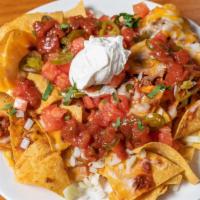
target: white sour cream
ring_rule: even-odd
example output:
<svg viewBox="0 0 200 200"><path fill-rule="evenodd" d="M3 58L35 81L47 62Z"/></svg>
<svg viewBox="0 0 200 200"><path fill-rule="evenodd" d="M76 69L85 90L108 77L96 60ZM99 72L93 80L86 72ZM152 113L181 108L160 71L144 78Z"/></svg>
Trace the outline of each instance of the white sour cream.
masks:
<svg viewBox="0 0 200 200"><path fill-rule="evenodd" d="M69 78L72 85L76 82L77 88L81 90L94 85L98 85L107 84L110 82L114 75L118 75L123 69L131 52L123 48L123 36L117 36L115 37L98 37L96 38L92 37L84 42L84 48L76 55L72 61L69 73Z"/></svg>

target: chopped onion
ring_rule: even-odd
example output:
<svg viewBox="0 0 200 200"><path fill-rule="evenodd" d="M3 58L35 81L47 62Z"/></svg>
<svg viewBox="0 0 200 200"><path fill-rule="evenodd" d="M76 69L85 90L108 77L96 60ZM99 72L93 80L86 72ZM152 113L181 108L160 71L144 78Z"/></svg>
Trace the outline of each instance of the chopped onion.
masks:
<svg viewBox="0 0 200 200"><path fill-rule="evenodd" d="M146 158L147 154L145 150L141 150L141 151L139 155L140 158Z"/></svg>
<svg viewBox="0 0 200 200"><path fill-rule="evenodd" d="M70 185L64 189L63 193L66 200L73 200L77 198L80 194L79 195L79 191L76 185L74 184L72 184Z"/></svg>
<svg viewBox="0 0 200 200"><path fill-rule="evenodd" d="M0 140L0 144L5 144L9 142L10 140L10 136L6 136L8 137L5 137L1 139Z"/></svg>
<svg viewBox="0 0 200 200"><path fill-rule="evenodd" d="M17 97L14 102L13 106L14 108L22 111L26 111L28 103L27 101Z"/></svg>
<svg viewBox="0 0 200 200"><path fill-rule="evenodd" d="M72 167L76 166L76 158L73 156L71 156L69 160L69 163L71 167Z"/></svg>
<svg viewBox="0 0 200 200"><path fill-rule="evenodd" d="M109 165L112 166L119 164L121 161L121 159L115 154L113 154L110 161L109 160Z"/></svg>
<svg viewBox="0 0 200 200"><path fill-rule="evenodd" d="M175 84L173 92L173 93L175 97L178 91L178 86L176 85Z"/></svg>
<svg viewBox="0 0 200 200"><path fill-rule="evenodd" d="M29 130L31 129L34 123L35 122L31 119L29 117L25 123L24 128L24 129Z"/></svg>
<svg viewBox="0 0 200 200"><path fill-rule="evenodd" d="M29 138L24 137L20 145L21 148L23 149L27 149L30 144L30 142Z"/></svg>
<svg viewBox="0 0 200 200"><path fill-rule="evenodd" d="M196 101L198 102L190 108L189 111L192 113L194 113L200 105L200 101Z"/></svg>
<svg viewBox="0 0 200 200"><path fill-rule="evenodd" d="M177 115L177 104L173 104L171 105L170 105L168 109L168 113L173 120Z"/></svg>
<svg viewBox="0 0 200 200"><path fill-rule="evenodd" d="M198 143L200 143L200 136L188 136L183 139L184 141L185 142L189 144Z"/></svg>
<svg viewBox="0 0 200 200"><path fill-rule="evenodd" d="M137 79L140 81L141 81L143 76L143 72L140 72Z"/></svg>
<svg viewBox="0 0 200 200"><path fill-rule="evenodd" d="M77 158L81 156L81 152L80 148L76 147L75 146L73 154L75 158Z"/></svg>
<svg viewBox="0 0 200 200"><path fill-rule="evenodd" d="M41 118L39 121L39 122L43 129L44 128L46 127L44 122Z"/></svg>
<svg viewBox="0 0 200 200"><path fill-rule="evenodd" d="M129 173L132 167L136 161L136 156L132 155L134 156L131 156L130 158L126 160L126 172Z"/></svg>
<svg viewBox="0 0 200 200"><path fill-rule="evenodd" d="M20 110L17 110L16 113L16 117L19 118L24 118L24 111Z"/></svg>

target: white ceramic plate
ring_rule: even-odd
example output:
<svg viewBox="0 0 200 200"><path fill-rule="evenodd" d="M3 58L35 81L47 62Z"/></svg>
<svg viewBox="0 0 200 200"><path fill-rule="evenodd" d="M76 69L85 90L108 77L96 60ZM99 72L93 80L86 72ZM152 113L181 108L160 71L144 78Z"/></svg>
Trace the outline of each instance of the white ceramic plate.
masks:
<svg viewBox="0 0 200 200"><path fill-rule="evenodd" d="M32 186L24 185L20 184L15 181L13 170L9 167L5 159L1 153L0 156L0 193L8 200L64 200L63 198L52 192L45 189ZM84 0L87 7L91 7L106 14L111 15L116 14L122 12L132 12L132 5L136 3L141 2L141 0ZM195 186L188 184L183 184L178 192L171 192L165 195L160 199L164 200L200 200L200 184ZM62 0L53 2L40 7L33 10L30 12L35 12L39 11L44 12L65 11L71 8L77 4L79 0ZM196 154L193 164L195 172L200 176L200 154ZM191 22L194 28L200 37L200 27L193 22ZM150 2L146 2L149 8L153 8L158 5L154 3Z"/></svg>

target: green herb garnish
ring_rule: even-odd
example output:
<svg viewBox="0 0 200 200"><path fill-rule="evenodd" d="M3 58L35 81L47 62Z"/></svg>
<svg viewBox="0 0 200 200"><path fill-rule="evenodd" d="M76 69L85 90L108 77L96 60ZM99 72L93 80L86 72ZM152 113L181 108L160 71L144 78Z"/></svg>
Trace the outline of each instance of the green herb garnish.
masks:
<svg viewBox="0 0 200 200"><path fill-rule="evenodd" d="M119 128L121 124L121 121L119 117L116 119L116 121L113 125L114 128Z"/></svg>
<svg viewBox="0 0 200 200"><path fill-rule="evenodd" d="M17 109L13 108L13 104L10 103L10 104L3 105L5 106L1 109L4 110L6 110L9 115L14 116L12 115L16 114L16 110Z"/></svg>
<svg viewBox="0 0 200 200"><path fill-rule="evenodd" d="M112 94L113 100L117 103L121 102L120 101L120 100L116 92L113 92Z"/></svg>
<svg viewBox="0 0 200 200"><path fill-rule="evenodd" d="M116 24L118 24L120 16L121 17L123 17L124 21L124 25L130 28L137 28L139 25L139 20L140 22L141 18L136 18L132 15L127 13L120 13L117 17L115 21Z"/></svg>
<svg viewBox="0 0 200 200"><path fill-rule="evenodd" d="M54 88L52 84L50 83L49 82L45 90L45 91L42 96L42 100L46 101L51 94Z"/></svg>
<svg viewBox="0 0 200 200"><path fill-rule="evenodd" d="M63 24L60 24L61 29L64 30L68 29L70 27L69 24L65 23L61 23Z"/></svg>
<svg viewBox="0 0 200 200"><path fill-rule="evenodd" d="M132 88L133 90L133 84L127 84L126 87L126 91L129 92Z"/></svg>
<svg viewBox="0 0 200 200"><path fill-rule="evenodd" d="M147 97L151 98L151 99L155 97L160 91L164 91L169 89L172 87L163 85L158 85L156 86L155 86L153 90L148 94L147 93Z"/></svg>
<svg viewBox="0 0 200 200"><path fill-rule="evenodd" d="M85 93L81 92L77 89L76 83L74 83L74 85L70 87L64 92L62 93L63 99L63 103L64 105L68 105L70 104L72 99L75 98L79 98L85 95Z"/></svg>
<svg viewBox="0 0 200 200"><path fill-rule="evenodd" d="M142 122L139 118L137 124L139 130L142 130L140 131L144 130L144 127Z"/></svg>

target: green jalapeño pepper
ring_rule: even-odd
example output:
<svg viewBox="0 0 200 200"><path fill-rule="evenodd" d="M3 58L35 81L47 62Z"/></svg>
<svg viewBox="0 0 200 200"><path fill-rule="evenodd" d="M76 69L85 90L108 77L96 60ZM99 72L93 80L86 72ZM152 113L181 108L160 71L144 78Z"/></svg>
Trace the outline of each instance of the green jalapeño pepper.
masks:
<svg viewBox="0 0 200 200"><path fill-rule="evenodd" d="M113 36L119 35L120 33L119 27L113 22L111 21L103 21L101 25L101 28L99 32L99 36L101 36L101 37L106 35ZM109 30L108 28L109 26Z"/></svg>

